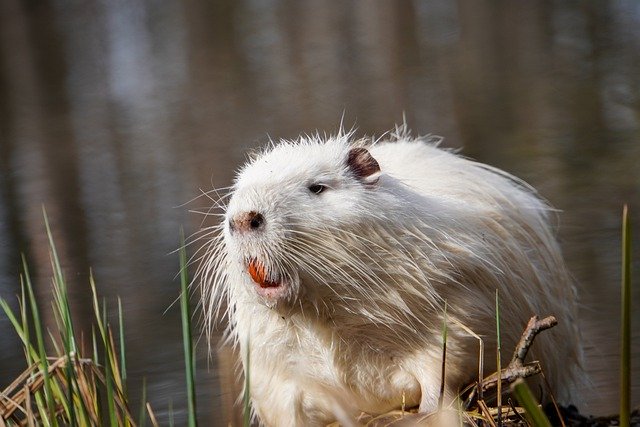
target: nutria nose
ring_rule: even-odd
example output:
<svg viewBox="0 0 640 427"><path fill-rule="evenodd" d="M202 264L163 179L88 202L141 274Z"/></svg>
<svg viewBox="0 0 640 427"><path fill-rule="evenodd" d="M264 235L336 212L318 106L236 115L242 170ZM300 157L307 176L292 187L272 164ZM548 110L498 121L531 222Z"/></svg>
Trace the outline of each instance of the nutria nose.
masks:
<svg viewBox="0 0 640 427"><path fill-rule="evenodd" d="M233 231L237 230L243 232L251 231L256 230L262 227L264 223L264 218L261 214L257 212L252 211L250 212L242 212L233 216L229 221L230 229Z"/></svg>

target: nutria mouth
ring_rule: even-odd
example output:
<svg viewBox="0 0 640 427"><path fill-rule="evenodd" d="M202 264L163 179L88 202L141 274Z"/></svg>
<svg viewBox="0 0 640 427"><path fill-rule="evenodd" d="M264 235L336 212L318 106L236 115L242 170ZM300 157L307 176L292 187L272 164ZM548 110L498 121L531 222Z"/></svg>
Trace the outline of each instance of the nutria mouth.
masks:
<svg viewBox="0 0 640 427"><path fill-rule="evenodd" d="M264 264L252 257L248 262L247 268L250 275L253 281L262 288L275 288L280 287L282 283L280 279L270 280L268 272L264 266Z"/></svg>

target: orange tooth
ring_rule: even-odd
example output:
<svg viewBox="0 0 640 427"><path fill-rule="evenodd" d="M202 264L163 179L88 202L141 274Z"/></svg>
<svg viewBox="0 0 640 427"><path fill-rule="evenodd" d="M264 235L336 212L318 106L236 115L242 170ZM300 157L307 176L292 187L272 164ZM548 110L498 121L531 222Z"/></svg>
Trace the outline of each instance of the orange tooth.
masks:
<svg viewBox="0 0 640 427"><path fill-rule="evenodd" d="M250 259L248 266L248 271L253 281L255 282L263 288L270 287L274 287L280 285L269 280L268 280L266 271L263 264L255 259Z"/></svg>
<svg viewBox="0 0 640 427"><path fill-rule="evenodd" d="M254 259L250 259L248 267L248 270L251 277L256 283L260 284L266 280L266 275L265 270L263 264Z"/></svg>

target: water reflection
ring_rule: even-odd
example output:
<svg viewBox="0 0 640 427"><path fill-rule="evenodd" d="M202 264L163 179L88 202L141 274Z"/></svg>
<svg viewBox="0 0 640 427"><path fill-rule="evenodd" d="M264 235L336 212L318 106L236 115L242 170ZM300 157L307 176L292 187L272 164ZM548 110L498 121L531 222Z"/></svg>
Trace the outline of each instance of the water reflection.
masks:
<svg viewBox="0 0 640 427"><path fill-rule="evenodd" d="M175 309L162 314L177 295L175 246L180 225L194 232L202 219L180 205L213 186L226 186L246 150L274 137L294 137L300 132L335 129L344 111L346 123L356 123L360 133L381 134L405 116L415 132L444 134L447 146L464 147L464 153L503 168L530 181L562 211L560 233L567 257L581 289L588 370L593 374L594 390L583 406L589 412L604 413L616 410L616 370L618 348L619 214L622 201L637 202L640 189L640 82L640 10L632 0L591 4L572 2L489 3L436 1L352 2L198 1L35 1L3 0L0 7L0 296L9 298L18 291L19 253L24 251L36 277L38 295L46 302L49 295L48 251L43 230L41 207L46 206L69 281L79 324L89 324L87 275L91 266L101 291L111 302L119 294L125 306L132 384L135 391L146 376L153 408L166 415L171 401L179 423L184 409L179 320ZM206 423L220 422L220 395L214 363L206 370L206 349L200 346L200 410ZM0 315L0 377L9 378L22 368L21 353L7 320ZM640 366L640 319L635 319L634 361Z"/></svg>

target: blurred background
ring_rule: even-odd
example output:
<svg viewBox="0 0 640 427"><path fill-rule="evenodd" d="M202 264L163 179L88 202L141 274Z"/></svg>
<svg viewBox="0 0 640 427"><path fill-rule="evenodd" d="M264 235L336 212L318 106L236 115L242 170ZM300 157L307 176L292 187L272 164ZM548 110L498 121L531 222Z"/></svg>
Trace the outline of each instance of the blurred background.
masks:
<svg viewBox="0 0 640 427"><path fill-rule="evenodd" d="M579 406L584 413L605 414L617 411L621 208L628 201L636 226L635 255L640 244L640 4L636 0L593 1L404 1L0 0L0 296L17 305L21 252L28 258L42 306L50 307L50 267L41 207L46 206L63 263L79 329L92 323L88 277L91 268L100 292L114 309L119 295L124 305L130 394L137 397L145 377L152 406L162 421L173 411L177 425L185 424L186 390L184 383L179 306L169 307L179 294L177 254L180 226L189 234L198 230L203 218L188 211L209 207L205 198L183 205L204 191L230 184L235 168L245 160L246 150L263 145L270 138L295 138L300 132L335 131L344 112L346 126L357 125L357 135L380 135L405 118L414 133L445 136L445 145L526 179L559 210L559 234L566 257L579 287L587 369L593 385ZM209 360L204 339L198 345L198 403L202 425L222 425L223 400L216 357ZM25 368L21 347L6 316L0 313L0 390ZM633 330L634 405L639 405L640 388L640 315L635 316ZM633 305L640 309L640 292L635 291Z"/></svg>

